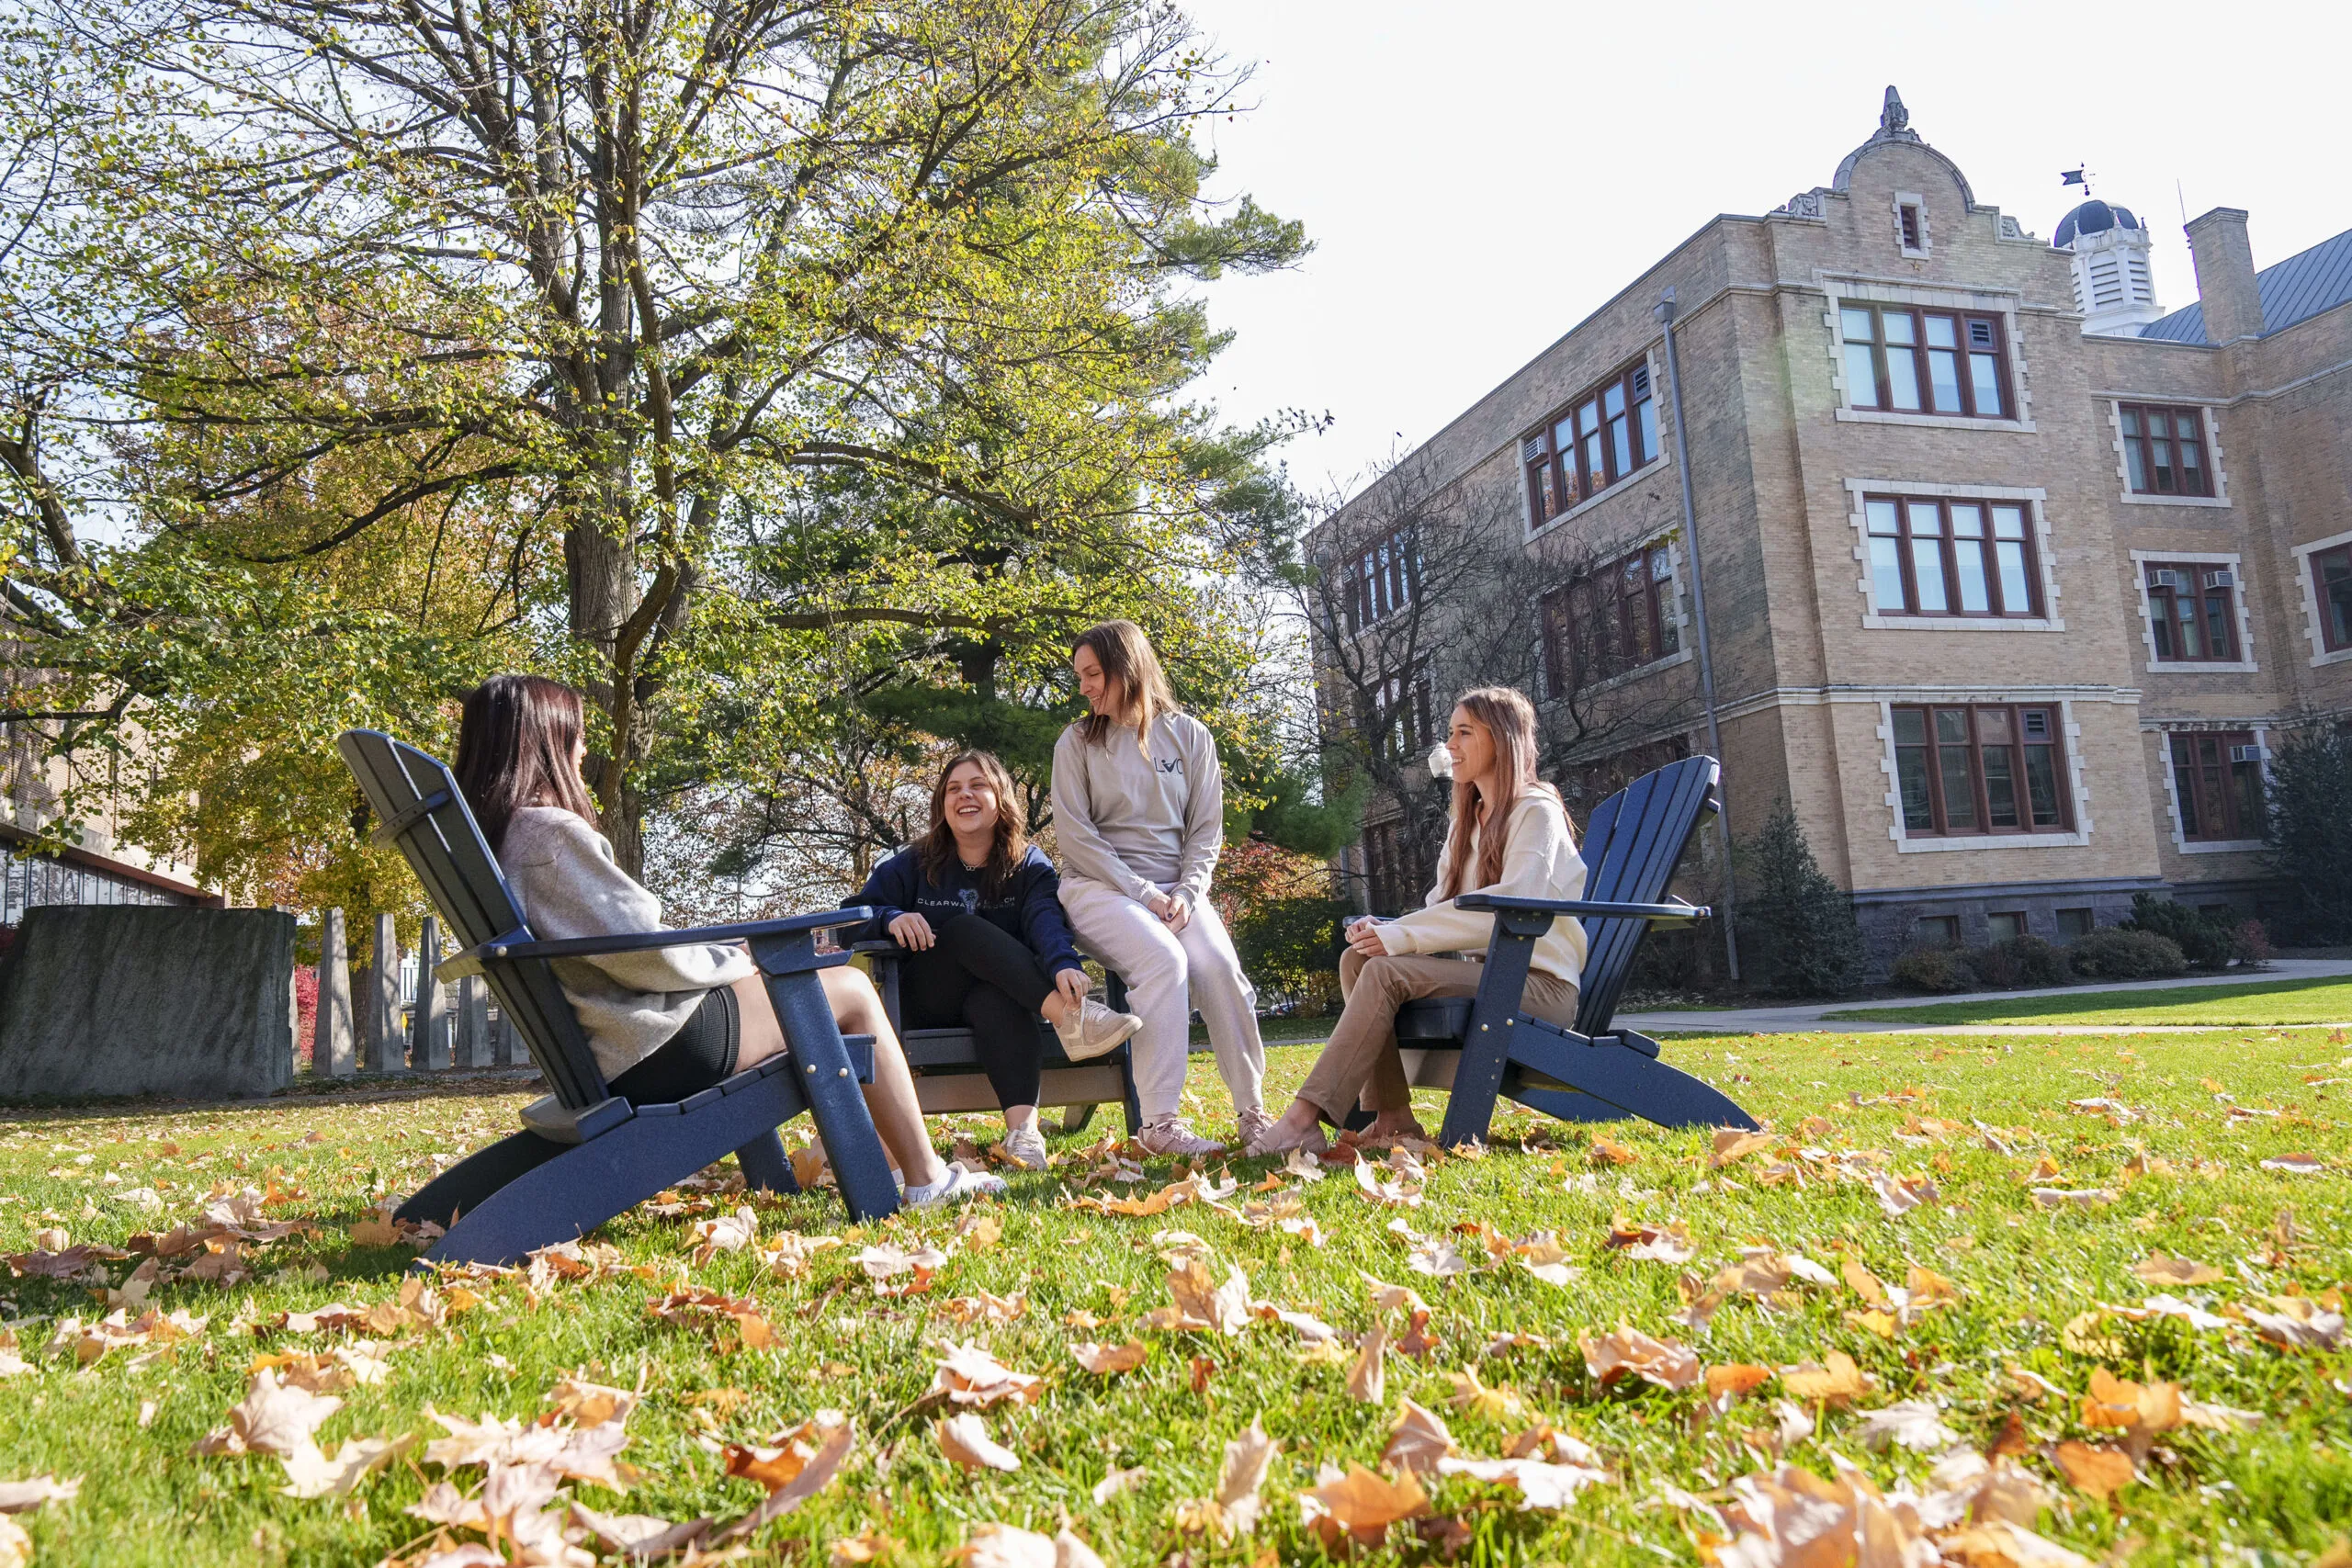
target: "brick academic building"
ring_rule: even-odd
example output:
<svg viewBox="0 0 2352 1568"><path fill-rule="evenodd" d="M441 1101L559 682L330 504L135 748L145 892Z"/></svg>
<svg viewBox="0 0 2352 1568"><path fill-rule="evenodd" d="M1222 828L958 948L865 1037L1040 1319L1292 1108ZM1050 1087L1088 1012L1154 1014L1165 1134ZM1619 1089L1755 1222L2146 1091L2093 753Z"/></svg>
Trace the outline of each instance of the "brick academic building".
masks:
<svg viewBox="0 0 2352 1568"><path fill-rule="evenodd" d="M2086 200L2044 242L1975 197L1963 172L1914 132L1892 88L1880 128L1818 187L1761 217L1719 216L1453 422L1416 456L1444 484L1513 496L1527 551L1563 533L1640 564L1653 627L1620 683L1671 682L1692 697L1641 754L1704 749L1682 494L1658 302L1669 288L1731 818L1744 834L1787 797L1827 873L1854 894L1877 969L1915 941L1981 942L2023 931L2059 941L2123 918L2141 890L2259 913L2271 905L2259 840L2264 768L2287 730L2352 711L2352 231L2257 272L2244 211L2219 208L2187 224L2200 299L2167 315L2149 287L2147 231L2126 209Z"/></svg>

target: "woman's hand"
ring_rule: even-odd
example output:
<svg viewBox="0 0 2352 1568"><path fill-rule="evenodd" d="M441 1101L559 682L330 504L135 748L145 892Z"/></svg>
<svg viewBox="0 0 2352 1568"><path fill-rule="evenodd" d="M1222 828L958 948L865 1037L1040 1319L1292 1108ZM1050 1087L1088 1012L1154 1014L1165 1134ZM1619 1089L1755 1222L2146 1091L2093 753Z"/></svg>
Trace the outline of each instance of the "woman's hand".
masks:
<svg viewBox="0 0 2352 1568"><path fill-rule="evenodd" d="M1147 907L1174 932L1181 932L1190 922L1190 906L1188 901L1167 892L1157 892L1147 902Z"/></svg>
<svg viewBox="0 0 2352 1568"><path fill-rule="evenodd" d="M1346 931L1348 946L1368 958L1389 955L1392 952L1384 941L1379 921L1368 917L1351 925Z"/></svg>
<svg viewBox="0 0 2352 1568"><path fill-rule="evenodd" d="M931 948L936 940L933 930L924 916L917 912L906 912L888 922L888 930L892 938L901 946L910 951L921 952Z"/></svg>
<svg viewBox="0 0 2352 1568"><path fill-rule="evenodd" d="M1087 976L1082 970L1066 968L1057 971L1054 978L1055 989L1069 1009L1075 1010L1081 1009L1091 991L1091 984Z"/></svg>

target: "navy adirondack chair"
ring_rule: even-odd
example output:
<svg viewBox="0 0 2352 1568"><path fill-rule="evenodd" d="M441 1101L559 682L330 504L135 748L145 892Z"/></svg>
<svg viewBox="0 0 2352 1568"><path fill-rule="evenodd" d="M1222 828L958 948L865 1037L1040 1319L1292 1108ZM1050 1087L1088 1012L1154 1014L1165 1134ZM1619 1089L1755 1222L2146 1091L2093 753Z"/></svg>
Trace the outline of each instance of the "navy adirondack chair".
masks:
<svg viewBox="0 0 2352 1568"><path fill-rule="evenodd" d="M1457 900L1458 908L1493 910L1496 922L1476 997L1416 1000L1398 1010L1396 1034L1408 1078L1417 1086L1451 1090L1439 1140L1451 1146L1487 1137L1498 1095L1569 1121L1597 1122L1638 1117L1667 1126L1757 1126L1750 1115L1721 1091L1662 1062L1657 1042L1611 1022L1639 944L1650 927L1686 925L1711 912L1665 896L1675 866L1702 821L1716 813L1720 765L1702 754L1645 774L1600 803L1589 816L1580 849L1588 869L1586 898L1570 901L1471 894ZM1561 915L1582 918L1589 942L1574 1029L1564 1030L1521 1010L1534 943ZM1371 1119L1360 1111L1349 1120L1360 1127Z"/></svg>
<svg viewBox="0 0 2352 1568"><path fill-rule="evenodd" d="M899 969L904 953L894 941L856 942L852 953L867 958L889 1021L899 1037L915 1080L920 1105L926 1115L1001 1109L996 1095L980 1068L971 1030L966 1027L907 1030L900 1020ZM1130 1136L1141 1128L1141 1116L1133 1079L1130 1046L1124 1043L1102 1057L1074 1064L1064 1055L1057 1034L1041 1019L1035 1021L1041 1036L1042 1066L1039 1104L1043 1107L1069 1107L1062 1131L1075 1134L1088 1125L1098 1104L1123 1105ZM1123 989L1115 974L1109 982L1113 1006L1124 1006Z"/></svg>
<svg viewBox="0 0 2352 1568"><path fill-rule="evenodd" d="M874 1037L841 1034L815 972L849 957L815 952L815 933L870 919L862 907L729 926L541 942L533 937L448 768L432 757L377 731L348 730L337 747L380 821L376 841L396 843L463 951L435 970L445 980L480 972L551 1089L521 1111L523 1129L473 1154L408 1198L396 1216L449 1227L427 1257L435 1261L512 1262L537 1248L574 1239L733 1150L751 1186L788 1193L797 1190L775 1128L808 1110L853 1220L882 1218L899 1206L891 1171L858 1086L872 1079ZM791 1048L679 1102L636 1104L610 1093L549 961L710 942L745 942L758 965Z"/></svg>

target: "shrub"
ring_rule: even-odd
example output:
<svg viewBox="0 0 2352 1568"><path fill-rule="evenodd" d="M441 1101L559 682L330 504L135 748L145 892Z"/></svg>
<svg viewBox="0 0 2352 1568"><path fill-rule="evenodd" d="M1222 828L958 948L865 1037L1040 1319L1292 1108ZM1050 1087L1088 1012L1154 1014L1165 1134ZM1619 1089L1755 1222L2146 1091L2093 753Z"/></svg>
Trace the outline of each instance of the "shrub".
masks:
<svg viewBox="0 0 2352 1568"><path fill-rule="evenodd" d="M2185 972L2188 964L2179 946L2166 937L2143 930L2129 930L2120 927L2099 929L2076 939L2064 952L2075 973L2088 979L2130 979L2174 976Z"/></svg>
<svg viewBox="0 0 2352 1568"><path fill-rule="evenodd" d="M1908 949L1895 958L1890 974L1894 983L1928 993L1951 993L1969 989L1976 981L1962 952L1943 945Z"/></svg>
<svg viewBox="0 0 2352 1568"><path fill-rule="evenodd" d="M2267 928L2261 920L2249 919L2239 923L2233 931L2233 955L2243 965L2251 968L2265 968L2275 955Z"/></svg>
<svg viewBox="0 0 2352 1568"><path fill-rule="evenodd" d="M1784 797L1753 839L1741 846L1741 857L1751 885L1740 910L1742 942L1752 983L1767 993L1792 997L1832 996L1854 990L1860 981L1865 953L1850 897L1821 871L1792 810Z"/></svg>
<svg viewBox="0 0 2352 1568"><path fill-rule="evenodd" d="M2232 918L2216 916L2146 892L2134 894L2132 916L2117 929L2150 932L2171 940L2196 968L2224 968L2234 953L2236 922Z"/></svg>
<svg viewBox="0 0 2352 1568"><path fill-rule="evenodd" d="M1982 985L1991 989L2054 987L2069 984L2074 977L2063 953L2044 940L2030 935L2019 935L1967 953L1965 964Z"/></svg>
<svg viewBox="0 0 2352 1568"><path fill-rule="evenodd" d="M2292 737L2272 755L2266 792L2266 835L2272 871L2294 885L2300 896L2297 924L2302 940L2335 942L2352 936L2352 733L2329 726L2309 728Z"/></svg>

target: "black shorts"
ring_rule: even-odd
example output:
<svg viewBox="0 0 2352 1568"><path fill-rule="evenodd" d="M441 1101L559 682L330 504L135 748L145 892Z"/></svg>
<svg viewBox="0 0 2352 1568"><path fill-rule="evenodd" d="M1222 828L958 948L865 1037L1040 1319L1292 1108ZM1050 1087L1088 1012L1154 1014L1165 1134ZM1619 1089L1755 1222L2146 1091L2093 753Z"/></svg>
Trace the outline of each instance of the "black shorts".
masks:
<svg viewBox="0 0 2352 1568"><path fill-rule="evenodd" d="M645 1058L609 1083L611 1092L636 1104L671 1103L718 1084L736 1073L741 1043L740 1003L731 988L723 987L711 990L673 1036Z"/></svg>

